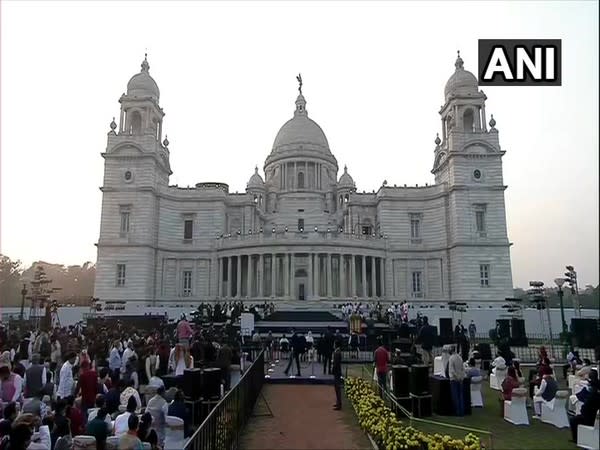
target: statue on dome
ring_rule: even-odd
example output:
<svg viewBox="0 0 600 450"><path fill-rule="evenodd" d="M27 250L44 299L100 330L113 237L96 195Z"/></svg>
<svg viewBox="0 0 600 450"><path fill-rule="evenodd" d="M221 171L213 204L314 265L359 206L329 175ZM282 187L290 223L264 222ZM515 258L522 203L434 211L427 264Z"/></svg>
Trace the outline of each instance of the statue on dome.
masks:
<svg viewBox="0 0 600 450"><path fill-rule="evenodd" d="M302 84L303 84L301 75L300 72L296 78L299 84L299 93L302 94Z"/></svg>

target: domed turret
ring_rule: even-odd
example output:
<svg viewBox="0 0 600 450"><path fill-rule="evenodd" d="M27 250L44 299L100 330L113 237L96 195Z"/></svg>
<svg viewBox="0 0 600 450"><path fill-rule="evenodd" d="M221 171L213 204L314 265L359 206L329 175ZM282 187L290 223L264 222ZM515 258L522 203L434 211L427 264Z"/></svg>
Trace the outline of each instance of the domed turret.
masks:
<svg viewBox="0 0 600 450"><path fill-rule="evenodd" d="M338 183L338 187L341 189L342 188L346 188L355 189L355 183L353 179L347 170L347 166L344 166L344 172L340 178Z"/></svg>
<svg viewBox="0 0 600 450"><path fill-rule="evenodd" d="M448 80L445 87L445 98L447 102L452 95L466 96L472 95L478 93L478 82L476 77L470 72L464 69L464 63L458 51L458 56L455 65L455 72Z"/></svg>
<svg viewBox="0 0 600 450"><path fill-rule="evenodd" d="M306 109L306 101L301 92L296 99L296 109L294 113L294 117L285 123L278 132L273 145L273 153L281 151L297 149L301 146L306 149L311 150L318 150L323 152L330 153L328 142L326 137L319 125L308 117Z"/></svg>
<svg viewBox="0 0 600 450"><path fill-rule="evenodd" d="M264 189L264 182L262 178L258 172L258 167L255 167L255 173L252 175L247 184L247 188L250 189L254 188L254 189L258 188L259 189Z"/></svg>
<svg viewBox="0 0 600 450"><path fill-rule="evenodd" d="M156 83L149 73L149 64L147 60L147 53L144 60L141 65L141 71L130 79L127 85L127 95L135 97L150 97L158 102L160 95L159 89Z"/></svg>

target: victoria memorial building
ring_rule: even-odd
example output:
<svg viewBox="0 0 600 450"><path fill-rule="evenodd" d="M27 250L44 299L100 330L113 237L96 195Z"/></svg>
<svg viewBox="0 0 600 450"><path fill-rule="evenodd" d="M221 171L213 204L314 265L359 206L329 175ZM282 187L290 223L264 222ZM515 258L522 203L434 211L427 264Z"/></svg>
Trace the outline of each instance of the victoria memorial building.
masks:
<svg viewBox="0 0 600 450"><path fill-rule="evenodd" d="M262 168L251 170L245 193L231 193L226 183L212 181L185 188L170 185L169 141L163 137L163 111L159 102L160 93L146 58L128 83L126 93L120 97L120 119L111 123L105 152L101 223L98 250L95 296L102 301L127 301L149 306L238 299L260 302L266 300L291 305L370 300L419 302L438 305L449 301L479 303L502 302L513 294L509 243L507 234L501 149L493 115L487 122L485 106L486 96L478 87L477 78L464 68L460 55L444 89L444 103L439 112L441 121L432 156L433 186L391 186L385 183L374 192L360 192L346 167L340 167L320 126L309 117L306 100L301 90L295 101L293 116L279 129Z"/></svg>

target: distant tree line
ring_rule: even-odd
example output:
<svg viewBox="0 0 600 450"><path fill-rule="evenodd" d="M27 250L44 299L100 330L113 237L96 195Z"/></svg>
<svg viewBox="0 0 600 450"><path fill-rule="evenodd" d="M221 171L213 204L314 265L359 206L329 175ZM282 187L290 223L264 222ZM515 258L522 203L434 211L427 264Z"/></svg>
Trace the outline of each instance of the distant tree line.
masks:
<svg viewBox="0 0 600 450"><path fill-rule="evenodd" d="M581 308L590 309L600 309L600 285L595 287L591 285L587 285L582 290L580 287L578 294L578 300ZM558 293L558 289L555 285L554 287L549 287L544 289L546 299L551 308L560 308L560 301ZM563 304L566 309L573 308L573 299L574 295L568 287L563 289ZM515 288L513 292L514 298L521 298L523 301L523 306L529 305L529 297L526 290L519 288Z"/></svg>
<svg viewBox="0 0 600 450"><path fill-rule="evenodd" d="M8 256L0 254L0 305L5 307L12 306L20 306L22 296L21 291L25 283L27 291L32 291L29 282L33 279L36 267L42 266L48 279L52 280L52 286L62 289L51 296L62 304L72 304L88 306L93 295L95 278L95 265L91 262L86 262L82 265L75 265L67 266L40 261L34 262L29 268L24 268L19 260L13 261ZM30 305L26 302L26 309Z"/></svg>

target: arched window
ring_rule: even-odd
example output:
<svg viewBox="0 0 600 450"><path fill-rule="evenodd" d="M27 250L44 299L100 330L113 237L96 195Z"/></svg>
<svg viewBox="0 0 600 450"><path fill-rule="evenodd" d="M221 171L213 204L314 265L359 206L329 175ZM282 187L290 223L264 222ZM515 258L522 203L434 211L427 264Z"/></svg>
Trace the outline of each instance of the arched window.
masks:
<svg viewBox="0 0 600 450"><path fill-rule="evenodd" d="M131 117L130 126L130 130L131 134L141 134L142 123L142 119L140 113L136 111L132 113Z"/></svg>
<svg viewBox="0 0 600 450"><path fill-rule="evenodd" d="M343 197L344 196L340 195L339 200L339 204L342 205L343 203Z"/></svg>
<svg viewBox="0 0 600 450"><path fill-rule="evenodd" d="M263 202L263 197L261 194L259 197L259 205L262 206Z"/></svg>
<svg viewBox="0 0 600 450"><path fill-rule="evenodd" d="M464 112L463 119L464 132L468 133L472 133L474 129L474 121L473 110L469 109Z"/></svg>
<svg viewBox="0 0 600 450"><path fill-rule="evenodd" d="M258 199L257 195L254 195L253 200L256 205L258 203Z"/></svg>
<svg viewBox="0 0 600 450"><path fill-rule="evenodd" d="M304 187L304 173L302 172L298 172L297 177L297 188L299 189L303 189Z"/></svg>
<svg viewBox="0 0 600 450"><path fill-rule="evenodd" d="M344 197L344 202L347 203L348 203L349 199L349 195L347 193Z"/></svg>

